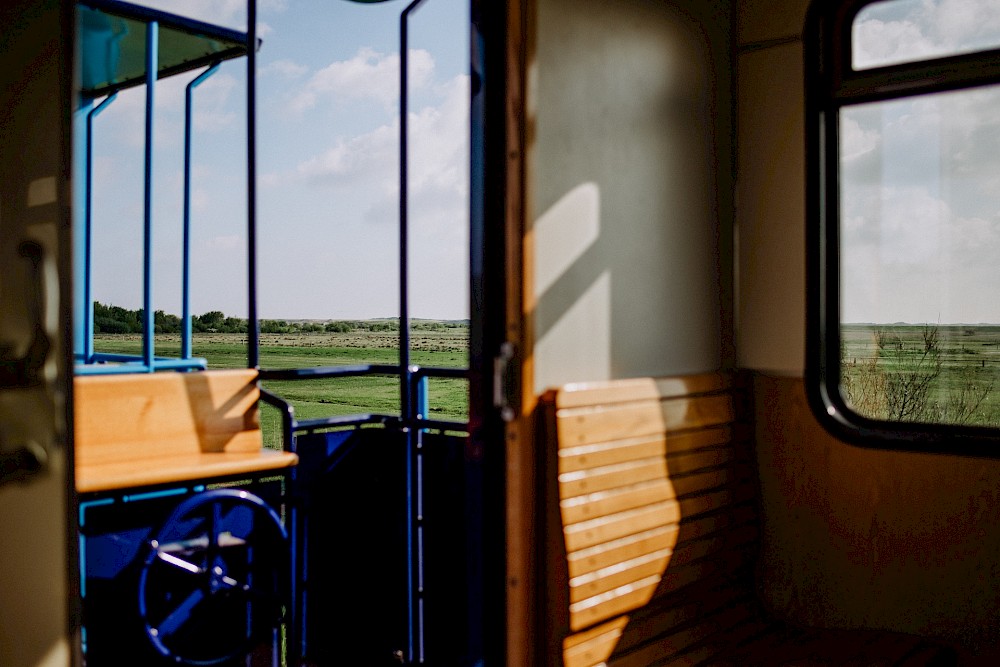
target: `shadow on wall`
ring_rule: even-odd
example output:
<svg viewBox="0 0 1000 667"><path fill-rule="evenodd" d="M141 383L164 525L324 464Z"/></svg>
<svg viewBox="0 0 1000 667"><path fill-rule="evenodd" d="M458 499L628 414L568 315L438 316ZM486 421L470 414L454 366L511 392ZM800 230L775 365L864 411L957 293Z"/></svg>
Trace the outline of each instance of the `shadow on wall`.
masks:
<svg viewBox="0 0 1000 667"><path fill-rule="evenodd" d="M682 2L668 6L636 0L609 3L598 0L547 0L538 4L533 53L529 62L528 145L531 200L528 239L533 257L535 306L527 313L535 344L535 391L572 382L700 372L726 366L731 345L732 235L719 222L731 219L731 165L729 161L729 81L719 73L728 72L728 9L717 2Z"/></svg>
<svg viewBox="0 0 1000 667"><path fill-rule="evenodd" d="M545 259L535 265L535 309L531 323L537 335L535 346L535 376L547 386L563 384L574 379L563 375L586 378L607 379L611 374L611 274L600 254L600 190L594 182L578 185L538 218L531 233L536 255Z"/></svg>

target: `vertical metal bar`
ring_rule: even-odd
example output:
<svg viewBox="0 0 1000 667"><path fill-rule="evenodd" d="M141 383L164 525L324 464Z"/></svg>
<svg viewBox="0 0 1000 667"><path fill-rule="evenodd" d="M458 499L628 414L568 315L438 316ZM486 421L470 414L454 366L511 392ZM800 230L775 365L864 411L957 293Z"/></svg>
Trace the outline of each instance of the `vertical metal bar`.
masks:
<svg viewBox="0 0 1000 667"><path fill-rule="evenodd" d="M423 646L421 568L422 557L419 530L421 497L419 481L420 472L418 446L413 427L414 409L410 360L410 322L408 292L408 17L424 0L414 0L400 13L400 46L399 101L400 117L399 180L399 261L400 314L399 331L400 407L407 454L407 526L408 608L409 616L407 660L412 664L423 664Z"/></svg>
<svg viewBox="0 0 1000 667"><path fill-rule="evenodd" d="M83 319L84 357L82 361L86 364L92 361L94 354L94 310L92 292L92 224L93 212L92 208L93 136L93 119L116 99L117 93L112 93L87 113L85 134L84 221L83 241L84 245L83 292L84 315Z"/></svg>
<svg viewBox="0 0 1000 667"><path fill-rule="evenodd" d="M257 269L256 200L256 92L257 12L256 0L248 0L247 50L247 159L248 271L248 368L259 368L259 331L257 301Z"/></svg>
<svg viewBox="0 0 1000 667"><path fill-rule="evenodd" d="M144 189L144 318L143 351L146 370L150 372L154 371L154 322L152 288L152 193L153 124L155 95L155 88L158 66L158 22L152 21L147 25L146 38L146 83Z"/></svg>
<svg viewBox="0 0 1000 667"><path fill-rule="evenodd" d="M423 638L424 624L424 602L426 593L424 579L424 523L423 462L423 429L411 429L411 436L414 440L414 456L416 460L416 514L413 520L416 527L416 548L415 561L418 601L416 610L417 626L420 631L417 646L417 662L423 665L425 658L425 648ZM415 420L427 417L429 409L428 402L428 378L422 374L416 379L415 394ZM419 367L411 366L411 374L418 371Z"/></svg>
<svg viewBox="0 0 1000 667"><path fill-rule="evenodd" d="M182 321L181 358L186 359L192 358L192 333L190 299L191 210L192 168L191 164L193 108L193 90L211 76L218 70L219 64L215 62L204 72L186 85L185 109L184 168L182 278Z"/></svg>

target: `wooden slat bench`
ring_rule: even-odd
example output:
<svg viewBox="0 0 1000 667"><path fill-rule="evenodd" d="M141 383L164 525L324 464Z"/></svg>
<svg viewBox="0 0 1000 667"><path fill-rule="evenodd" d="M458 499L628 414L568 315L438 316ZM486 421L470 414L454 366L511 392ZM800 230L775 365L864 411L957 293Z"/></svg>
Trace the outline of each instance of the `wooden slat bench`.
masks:
<svg viewBox="0 0 1000 667"><path fill-rule="evenodd" d="M257 409L259 394L256 371L239 369L178 373L79 376L74 379L76 487L80 493L111 490L283 469L296 464L298 459L294 453L263 449Z"/></svg>
<svg viewBox="0 0 1000 667"><path fill-rule="evenodd" d="M908 667L955 664L952 651L923 638L870 630L839 631L795 628L770 619L757 602L754 574L758 544L756 472L744 393L730 374L714 373L680 378L628 380L568 386L544 396L545 487L545 647L545 664L571 667L673 665L900 665Z"/></svg>

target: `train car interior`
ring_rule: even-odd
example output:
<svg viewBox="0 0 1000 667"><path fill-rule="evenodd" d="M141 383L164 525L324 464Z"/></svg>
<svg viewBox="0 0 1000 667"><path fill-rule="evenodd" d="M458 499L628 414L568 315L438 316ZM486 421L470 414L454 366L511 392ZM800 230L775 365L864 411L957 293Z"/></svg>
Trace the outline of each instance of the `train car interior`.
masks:
<svg viewBox="0 0 1000 667"><path fill-rule="evenodd" d="M1000 4L992 0L471 0L467 4L467 209L458 222L467 236L468 352L464 367L415 364L413 329L419 275L410 189L421 143L413 140L411 21L439 0L329 0L329 4L386 13L397 49L393 186L397 315L390 363L278 364L261 351L261 303L271 267L260 204L261 73L270 35L259 12L311 11L305 0L238 0L242 29L204 19L206 3L158 0L9 0L0 9L0 665L109 667L114 665L570 667L681 665L895 666L1000 664L1000 419L1000 317L995 291L999 246ZM192 214L201 147L191 111L221 70L243 97L236 165L246 189L209 195L240 198L237 285L246 316L238 366L220 367L201 355L193 326L200 217ZM94 345L104 219L94 201L105 172L93 152L110 133L135 131L141 199L132 216L137 261L119 275L140 297L141 341L127 353ZM319 414L298 407L296 386L391 378L388 407ZM178 220L164 220L153 201L162 162L155 137L168 135L185 160L171 175ZM156 335L164 264L176 267L179 334L169 340ZM434 383L459 383L469 405L465 419L441 418ZM183 90L183 122L157 125L156 94ZM135 127L106 123L116 104L135 107ZM316 239L301 251L321 261Z"/></svg>

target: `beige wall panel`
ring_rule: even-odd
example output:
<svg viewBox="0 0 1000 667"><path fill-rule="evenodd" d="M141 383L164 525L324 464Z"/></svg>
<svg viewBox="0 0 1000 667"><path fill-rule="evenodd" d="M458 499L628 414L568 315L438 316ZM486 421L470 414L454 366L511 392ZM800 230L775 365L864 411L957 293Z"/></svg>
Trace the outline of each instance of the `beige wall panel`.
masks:
<svg viewBox="0 0 1000 667"><path fill-rule="evenodd" d="M529 242L534 245L535 307L533 311L536 391L573 381L690 373L715 369L731 358L731 243L728 225L731 213L729 46L729 11L727 3L698 0L666 4L633 0L609 3L604 0L539 0L529 108L534 112L529 140L529 185L531 200Z"/></svg>
<svg viewBox="0 0 1000 667"><path fill-rule="evenodd" d="M801 376L804 364L805 287L804 126L801 44L794 43L773 48L741 54L738 63L739 95L737 187L738 311L737 360L740 367Z"/></svg>
<svg viewBox="0 0 1000 667"><path fill-rule="evenodd" d="M738 45L771 40L778 40L802 34L808 0L742 0L738 2L737 29Z"/></svg>
<svg viewBox="0 0 1000 667"><path fill-rule="evenodd" d="M809 412L801 379L755 376L757 446L764 513L762 571L766 603L783 616L800 623L845 627L868 626L943 637L963 642L975 649L1000 640L1000 565L1000 461L867 450L843 443L826 434Z"/></svg>
<svg viewBox="0 0 1000 667"><path fill-rule="evenodd" d="M69 53L60 47L67 44L57 0L5 0L0 6L0 138L0 348L6 361L26 354L34 337L44 332L50 344L41 380L21 388L0 387L0 452L9 453L33 443L48 452L46 468L26 480L0 485L0 666L63 667L70 664L70 566L67 521L69 478L64 417L66 395L64 323L68 309L54 281L68 256L60 247L67 204L68 183L63 168L63 120L68 94L60 95L63 80L60 59ZM39 276L18 252L19 244L29 239L41 246L44 270Z"/></svg>

